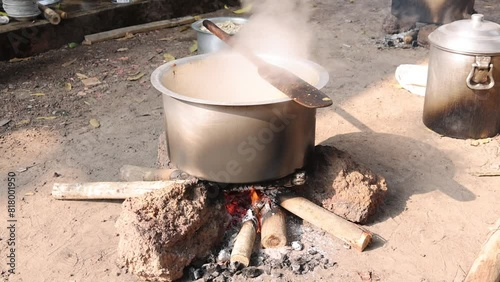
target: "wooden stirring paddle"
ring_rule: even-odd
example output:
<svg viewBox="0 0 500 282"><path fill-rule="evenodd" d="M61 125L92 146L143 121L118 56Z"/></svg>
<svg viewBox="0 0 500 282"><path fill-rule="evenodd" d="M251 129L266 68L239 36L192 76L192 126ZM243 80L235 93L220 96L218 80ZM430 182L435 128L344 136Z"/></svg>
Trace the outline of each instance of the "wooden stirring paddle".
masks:
<svg viewBox="0 0 500 282"><path fill-rule="evenodd" d="M300 105L310 108L318 108L327 107L332 105L332 101L326 94L289 71L285 69L267 62L257 56L249 50L240 46L236 47L229 34L226 33L215 24L209 20L204 20L203 25L210 31L220 39L243 55L257 66L259 75L265 80Z"/></svg>

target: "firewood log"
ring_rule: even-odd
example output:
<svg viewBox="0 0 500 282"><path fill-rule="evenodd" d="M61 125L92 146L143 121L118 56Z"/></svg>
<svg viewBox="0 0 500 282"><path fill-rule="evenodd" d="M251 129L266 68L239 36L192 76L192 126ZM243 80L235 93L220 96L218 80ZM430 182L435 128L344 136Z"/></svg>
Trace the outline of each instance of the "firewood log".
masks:
<svg viewBox="0 0 500 282"><path fill-rule="evenodd" d="M242 265L246 267L249 265L252 252L256 236L256 230L255 221L249 220L244 222L241 229L236 238L231 254L230 261L231 263L238 262L242 264Z"/></svg>
<svg viewBox="0 0 500 282"><path fill-rule="evenodd" d="M361 228L357 225L344 219L304 198L289 194L285 194L278 196L278 201L281 206L292 213L329 233L347 243L351 246L360 251L363 251L370 242L372 237L371 233Z"/></svg>
<svg viewBox="0 0 500 282"><path fill-rule="evenodd" d="M464 281L465 282L496 282L500 281L500 219L498 219L484 244L478 256L472 265Z"/></svg>
<svg viewBox="0 0 500 282"><path fill-rule="evenodd" d="M61 21L61 17L55 11L50 8L43 5L39 3L36 4L38 4L38 8L42 11L45 18L53 25L58 25Z"/></svg>
<svg viewBox="0 0 500 282"><path fill-rule="evenodd" d="M285 246L287 242L286 231L285 212L278 206L267 205L262 208L261 213L262 226L261 229L261 243L264 248L276 248Z"/></svg>
<svg viewBox="0 0 500 282"><path fill-rule="evenodd" d="M173 185L187 182L187 180L170 180L168 181L146 181L124 182L101 182L79 183L54 183L52 191L52 195L55 199L68 200L85 200L108 199L125 199L131 197L136 197L155 190L163 189L167 189Z"/></svg>

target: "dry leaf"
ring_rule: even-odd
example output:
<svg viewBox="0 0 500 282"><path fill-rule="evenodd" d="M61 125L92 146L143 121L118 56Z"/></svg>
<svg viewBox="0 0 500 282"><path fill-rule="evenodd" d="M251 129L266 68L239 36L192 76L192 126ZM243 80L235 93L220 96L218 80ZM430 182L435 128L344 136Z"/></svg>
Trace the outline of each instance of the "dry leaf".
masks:
<svg viewBox="0 0 500 282"><path fill-rule="evenodd" d="M90 106L90 103L86 101L84 101L85 104Z"/></svg>
<svg viewBox="0 0 500 282"><path fill-rule="evenodd" d="M85 75L80 73L76 73L76 76L80 79L88 79L88 76Z"/></svg>
<svg viewBox="0 0 500 282"><path fill-rule="evenodd" d="M17 123L16 122L16 126L20 126L25 125L30 123L30 119L25 119L23 120L22 120Z"/></svg>
<svg viewBox="0 0 500 282"><path fill-rule="evenodd" d="M250 12L252 10L252 6L254 5L250 4L240 9L233 11L233 13L238 14L242 14Z"/></svg>
<svg viewBox="0 0 500 282"><path fill-rule="evenodd" d="M32 196L35 194L32 192L28 192L23 195L27 196Z"/></svg>
<svg viewBox="0 0 500 282"><path fill-rule="evenodd" d="M174 56L169 53L165 53L164 55L163 53L163 57L166 62L168 62L172 61L176 59Z"/></svg>
<svg viewBox="0 0 500 282"><path fill-rule="evenodd" d="M72 84L70 83L65 83L64 88L66 89L64 90L70 91L72 88Z"/></svg>
<svg viewBox="0 0 500 282"><path fill-rule="evenodd" d="M143 77L145 74L142 72L140 72L136 75L130 76L126 79L129 81L136 81Z"/></svg>
<svg viewBox="0 0 500 282"><path fill-rule="evenodd" d="M189 48L190 53L193 53L197 51L198 49L198 44L196 40L194 40L192 45Z"/></svg>
<svg viewBox="0 0 500 282"><path fill-rule="evenodd" d="M82 82L85 86L86 87L90 87L95 86L101 84L101 82L96 77L93 77L84 79L81 80Z"/></svg>
<svg viewBox="0 0 500 282"><path fill-rule="evenodd" d="M128 50L128 48L121 48L117 49L117 52L124 52Z"/></svg>
<svg viewBox="0 0 500 282"><path fill-rule="evenodd" d="M31 96L38 96L36 97L41 96L45 96L45 94L43 93L33 93L35 94L31 94Z"/></svg>
<svg viewBox="0 0 500 282"><path fill-rule="evenodd" d="M90 125L95 128L99 128L100 126L100 122L96 119L92 118L94 119L90 119L89 122Z"/></svg>
<svg viewBox="0 0 500 282"><path fill-rule="evenodd" d="M225 3L224 8L225 9L229 9L229 8Z"/></svg>
<svg viewBox="0 0 500 282"><path fill-rule="evenodd" d="M76 57L75 59L74 59L62 64L62 67L66 67L77 61Z"/></svg>
<svg viewBox="0 0 500 282"><path fill-rule="evenodd" d="M130 39L135 37L133 33L131 33L127 32L124 37L116 39L116 41L122 41Z"/></svg>
<svg viewBox="0 0 500 282"><path fill-rule="evenodd" d="M197 21L202 19L203 18L199 15L197 15L192 18L196 21Z"/></svg>
<svg viewBox="0 0 500 282"><path fill-rule="evenodd" d="M37 117L36 120L53 120L57 118L57 116L49 116L45 117Z"/></svg>
<svg viewBox="0 0 500 282"><path fill-rule="evenodd" d="M190 25L183 25L185 26L180 27L179 31L182 32L184 32L190 29Z"/></svg>

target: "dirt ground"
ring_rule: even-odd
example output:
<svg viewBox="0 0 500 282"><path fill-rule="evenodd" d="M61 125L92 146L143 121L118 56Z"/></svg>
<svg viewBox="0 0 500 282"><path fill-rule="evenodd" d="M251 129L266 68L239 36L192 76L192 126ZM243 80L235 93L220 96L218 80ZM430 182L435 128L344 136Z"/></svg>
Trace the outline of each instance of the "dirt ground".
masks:
<svg viewBox="0 0 500 282"><path fill-rule="evenodd" d="M115 265L118 240L115 222L121 210L121 201L56 201L50 195L53 182L117 181L119 168L126 164L151 167L155 165L158 135L164 130L161 96L149 83L150 73L164 62L163 53L169 53L178 58L193 55L188 51L196 37L194 32L179 27L141 34L125 41L111 41L70 49L66 47L17 63L0 62L0 119L11 119L10 123L0 126L0 228L0 277L7 281L139 281ZM404 49L379 49L376 42L383 38L381 24L390 9L390 0L355 1L335 0L315 0L311 21L314 28L314 55L310 58L322 65L330 72L330 81L323 90L334 99L334 106L317 111L317 143L332 145L353 155L355 159L386 178L389 189L384 206L366 227L377 235L369 249L362 253L344 247L340 241L305 223L295 235L308 246L313 245L336 263L334 268L319 270L300 276L285 272L282 281L359 281L370 272L373 281L461 281L478 253L491 225L500 216L500 182L498 177L478 177L471 175L471 171L496 168L500 165L500 137L485 144L443 137L427 129L422 123L423 98L400 88L394 78L394 71L399 64L419 64L426 61L429 52L426 48ZM16 275L7 276L6 254L8 250L7 209L7 177L10 170L16 173L17 194L16 225ZM500 11L497 0L476 0L476 9L489 20L500 22ZM98 78L102 83L86 90L76 73ZM99 128L90 127L89 120L95 118L101 123ZM126 80L140 72L145 74L137 81ZM276 278L263 275L254 280L269 281ZM71 83L73 89L65 90L66 83ZM229 14L227 10L212 15ZM122 52L116 52L120 48L129 48Z"/></svg>

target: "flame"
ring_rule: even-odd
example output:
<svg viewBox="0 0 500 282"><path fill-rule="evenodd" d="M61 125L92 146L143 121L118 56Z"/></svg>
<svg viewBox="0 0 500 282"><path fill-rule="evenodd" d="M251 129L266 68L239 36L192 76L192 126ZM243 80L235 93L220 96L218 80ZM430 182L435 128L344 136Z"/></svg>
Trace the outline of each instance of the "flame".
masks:
<svg viewBox="0 0 500 282"><path fill-rule="evenodd" d="M252 188L251 188L250 192L251 204L252 206L256 205L259 201L261 197L259 195L258 191L256 189Z"/></svg>

